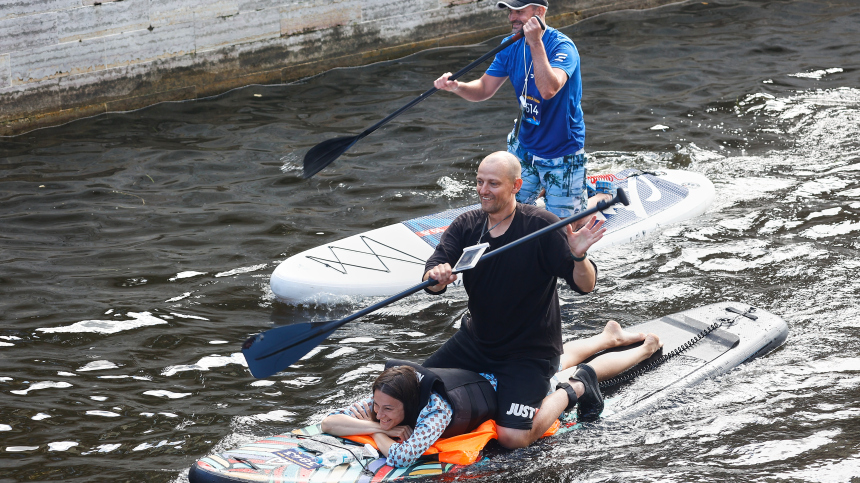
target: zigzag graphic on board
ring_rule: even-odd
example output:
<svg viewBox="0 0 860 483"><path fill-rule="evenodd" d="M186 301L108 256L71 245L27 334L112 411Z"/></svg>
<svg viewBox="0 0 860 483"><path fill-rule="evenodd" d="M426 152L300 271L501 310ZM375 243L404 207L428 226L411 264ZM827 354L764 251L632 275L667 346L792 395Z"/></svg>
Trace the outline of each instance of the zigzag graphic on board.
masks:
<svg viewBox="0 0 860 483"><path fill-rule="evenodd" d="M335 259L335 261L308 255L306 257L338 272L342 274L347 274L347 266L382 272L390 273L391 271L382 259L386 259L422 265L425 265L425 260L385 244L363 235L360 238L370 252L328 245L328 247ZM350 252L374 256L383 268L379 268L367 266L345 263L340 259L334 249ZM409 257L415 260L404 259L377 253L371 246L368 241L372 242ZM340 265L340 269L330 264Z"/></svg>

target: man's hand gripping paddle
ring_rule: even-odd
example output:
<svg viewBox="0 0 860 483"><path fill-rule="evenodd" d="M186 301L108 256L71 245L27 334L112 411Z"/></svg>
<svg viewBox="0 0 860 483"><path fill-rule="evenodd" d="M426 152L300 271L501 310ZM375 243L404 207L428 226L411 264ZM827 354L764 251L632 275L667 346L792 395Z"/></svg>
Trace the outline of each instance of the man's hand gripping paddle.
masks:
<svg viewBox="0 0 860 483"><path fill-rule="evenodd" d="M393 113L381 120L358 135L334 138L322 142L310 149L306 154L303 161L303 178L308 179L326 167L356 143L399 115L438 91L434 86ZM456 80L470 71L474 68L522 38L524 32L520 31L509 39L449 77L449 80ZM542 20L537 16L543 30L546 28Z"/></svg>
<svg viewBox="0 0 860 483"><path fill-rule="evenodd" d="M438 284L435 280L429 279L415 286L342 319L333 321L303 323L278 327L266 331L251 337L244 342L242 351L252 375L257 378L266 378L285 369L299 360L340 327L352 321L426 288ZM618 189L615 197L608 201L601 201L594 207L550 225L481 256L478 263L498 255L510 249L528 242L619 203L629 205L628 198L622 189Z"/></svg>

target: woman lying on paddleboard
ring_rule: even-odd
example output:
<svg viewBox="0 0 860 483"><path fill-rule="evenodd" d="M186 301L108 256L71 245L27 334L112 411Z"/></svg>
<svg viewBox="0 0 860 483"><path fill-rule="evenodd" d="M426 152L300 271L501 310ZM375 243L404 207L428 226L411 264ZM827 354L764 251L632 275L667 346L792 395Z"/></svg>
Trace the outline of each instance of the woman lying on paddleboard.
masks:
<svg viewBox="0 0 860 483"><path fill-rule="evenodd" d="M476 381L438 369L426 369L411 363L389 363L372 386L372 396L328 415L321 423L322 431L337 436L370 435L381 453L387 457L386 463L393 467L404 467L413 463L442 436L449 437L470 431L486 420L493 418L496 410L494 400L483 401L480 394L495 390L495 378L489 374L475 376ZM567 342L560 360L560 371L579 365L570 382L581 381L580 371L588 371L600 381L612 378L651 356L662 344L656 335L625 332L616 321L609 321L601 334L589 338ZM639 342L643 344L628 350L601 354L586 364L582 362L595 354L612 348L630 345ZM456 416L465 414L484 413L466 423ZM468 402L462 402L465 394L473 396L470 408ZM493 389L486 390L481 383ZM461 391L454 386L467 388Z"/></svg>

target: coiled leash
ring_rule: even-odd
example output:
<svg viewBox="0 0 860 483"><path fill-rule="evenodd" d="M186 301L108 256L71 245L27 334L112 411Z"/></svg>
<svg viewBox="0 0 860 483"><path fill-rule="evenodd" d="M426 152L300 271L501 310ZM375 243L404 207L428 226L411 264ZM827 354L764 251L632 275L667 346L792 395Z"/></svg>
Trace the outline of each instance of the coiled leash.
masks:
<svg viewBox="0 0 860 483"><path fill-rule="evenodd" d="M721 317L715 322L699 332L691 339L667 354L662 356L641 368L623 373L613 378L603 381L599 383L600 389L605 389L631 380L661 365L691 348L708 335L715 330L723 326L730 327L736 323L742 317L746 317L752 320L757 320L758 316L752 314L756 311L755 307L750 306L746 311L742 311L733 307L727 307L726 311L738 314L734 318L726 317Z"/></svg>

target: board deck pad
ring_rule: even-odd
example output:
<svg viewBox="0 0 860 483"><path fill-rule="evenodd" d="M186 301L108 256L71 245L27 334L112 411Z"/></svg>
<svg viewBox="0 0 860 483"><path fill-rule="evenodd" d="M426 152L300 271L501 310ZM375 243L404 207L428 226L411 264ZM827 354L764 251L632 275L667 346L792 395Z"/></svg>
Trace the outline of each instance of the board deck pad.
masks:
<svg viewBox="0 0 860 483"><path fill-rule="evenodd" d="M755 312L756 320L726 309L736 307L742 314L749 312L749 305L733 302L721 302L652 320L624 328L630 331L656 333L664 343L662 351L628 372L636 373L636 377L603 391L606 398L606 407L601 417L610 420L624 420L646 411L667 398L675 391L683 390L709 377L724 373L753 358L764 355L780 346L787 339L788 327L780 317L760 309ZM302 438L322 435L319 425L312 425L289 433L269 437L231 450L215 452L196 461L189 472L190 483L235 483L252 481L276 483L324 482L364 483L414 479L435 475L449 474L454 475L470 467L470 475L480 471L481 461L469 467L435 461L418 461L406 468L394 468L386 464L385 458L368 458L331 468L311 468L311 454L305 459L295 457L297 453L307 452L302 446ZM687 343L715 323L720 324L695 344L660 365L641 374L635 372L655 359L684 347ZM492 443L484 452L485 459L508 458L515 464L517 453L504 450ZM562 427L553 438L581 427L571 413L562 419ZM352 441L325 435L360 455L362 446ZM571 368L556 375L550 383L550 388L567 379L575 369Z"/></svg>
<svg viewBox="0 0 860 483"><path fill-rule="evenodd" d="M429 245L434 248L438 245L444 232L457 216L470 211L481 208L479 204L475 204L469 206L451 209L438 213L401 222L420 238Z"/></svg>
<svg viewBox="0 0 860 483"><path fill-rule="evenodd" d="M296 254L281 262L272 273L270 284L273 294L280 300L293 303L333 303L352 297L389 296L419 283L424 272L424 264L440 241L442 234L458 215L481 207L475 204L412 219L327 243ZM627 192L630 206L614 205L599 214L605 219L606 235L589 250L598 251L610 246L628 242L653 232L660 227L696 216L705 211L713 199L715 192L713 185L707 178L697 173L675 170L647 173L634 169L627 169L614 174L599 175L592 178L610 181Z"/></svg>

